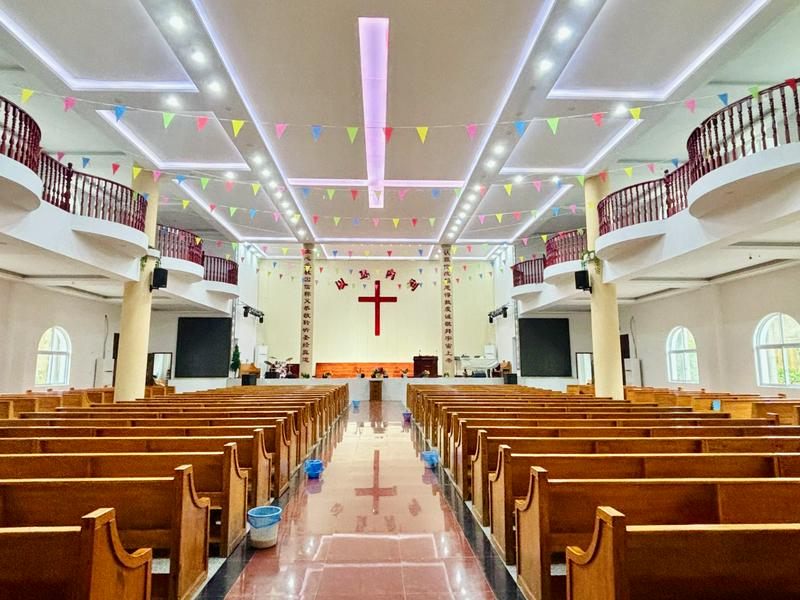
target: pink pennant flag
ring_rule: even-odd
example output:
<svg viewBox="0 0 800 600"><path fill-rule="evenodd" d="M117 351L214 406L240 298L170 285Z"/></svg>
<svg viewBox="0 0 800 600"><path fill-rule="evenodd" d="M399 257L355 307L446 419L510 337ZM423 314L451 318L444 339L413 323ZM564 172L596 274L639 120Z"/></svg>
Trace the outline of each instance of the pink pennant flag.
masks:
<svg viewBox="0 0 800 600"><path fill-rule="evenodd" d="M521 217L521 212L517 211L514 211L513 214L515 220L519 221Z"/></svg>
<svg viewBox="0 0 800 600"><path fill-rule="evenodd" d="M359 191L356 189L351 189L351 196L353 200L356 200L358 196Z"/></svg>
<svg viewBox="0 0 800 600"><path fill-rule="evenodd" d="M540 180L533 180L533 182L532 182L537 191L537 192L541 192L542 185L542 181Z"/></svg>
<svg viewBox="0 0 800 600"><path fill-rule="evenodd" d="M415 227L417 225L418 221L419 220L415 217L411 219L412 228L413 227Z"/></svg>
<svg viewBox="0 0 800 600"><path fill-rule="evenodd" d="M75 106L76 100L74 97L69 96L64 98L64 112L66 112L73 108Z"/></svg>
<svg viewBox="0 0 800 600"><path fill-rule="evenodd" d="M56 153L57 161L61 162L65 154L63 151L59 151Z"/></svg>
<svg viewBox="0 0 800 600"><path fill-rule="evenodd" d="M608 172L604 170L602 171L600 171L598 175L599 175L600 180L604 182L607 181L608 177Z"/></svg>
<svg viewBox="0 0 800 600"><path fill-rule="evenodd" d="M596 126L600 127L603 123L603 116L604 116L602 112L596 112L592 114L592 118L594 121Z"/></svg>
<svg viewBox="0 0 800 600"><path fill-rule="evenodd" d="M569 207L570 210L573 215L576 214L577 207L576 204L571 204Z"/></svg>
<svg viewBox="0 0 800 600"><path fill-rule="evenodd" d="M478 218L480 223L483 225L486 217L486 215L479 215Z"/></svg>
<svg viewBox="0 0 800 600"><path fill-rule="evenodd" d="M231 180L227 180L226 182L225 180L225 186L228 192L231 192L233 188L234 184L235 183Z"/></svg>
<svg viewBox="0 0 800 600"><path fill-rule="evenodd" d="M376 217L373 217L372 220L373 225L376 227L379 225L380 219Z"/></svg>
<svg viewBox="0 0 800 600"><path fill-rule="evenodd" d="M408 192L408 189L405 189L405 188L398 191L398 195L401 200L404 200Z"/></svg>
<svg viewBox="0 0 800 600"><path fill-rule="evenodd" d="M482 198L485 194L487 190L486 186L482 185L480 185L479 188L479 193Z"/></svg>
<svg viewBox="0 0 800 600"><path fill-rule="evenodd" d="M524 246L527 246L529 238L527 237L523 237L525 238L521 238L521 240Z"/></svg>
<svg viewBox="0 0 800 600"><path fill-rule="evenodd" d="M208 122L209 118L208 116L197 116L196 119L196 128L198 132L200 132L204 129Z"/></svg>
<svg viewBox="0 0 800 600"><path fill-rule="evenodd" d="M210 212L212 212L213 213L217 207L217 205L215 204L210 204L209 206Z"/></svg>
<svg viewBox="0 0 800 600"><path fill-rule="evenodd" d="M116 174L120 167L121 166L117 163L112 163L111 168L112 166L112 174Z"/></svg>
<svg viewBox="0 0 800 600"><path fill-rule="evenodd" d="M696 109L696 105L697 103L696 99L689 99L684 102L684 103L687 109L692 113L694 113Z"/></svg>
<svg viewBox="0 0 800 600"><path fill-rule="evenodd" d="M275 126L276 136L277 134L278 139L281 139L287 128L288 124L284 123L276 123Z"/></svg>
<svg viewBox="0 0 800 600"><path fill-rule="evenodd" d="M468 136L470 140L474 140L474 138L476 134L477 129L477 125L473 123L466 125L466 131Z"/></svg>
<svg viewBox="0 0 800 600"><path fill-rule="evenodd" d="M348 250L347 255L348 253L348 257L352 257L353 252L352 250Z"/></svg>
<svg viewBox="0 0 800 600"><path fill-rule="evenodd" d="M217 248L221 248L222 246L222 242L221 240L217 240L216 242L216 246Z"/></svg>
<svg viewBox="0 0 800 600"><path fill-rule="evenodd" d="M315 214L316 215L312 215L312 220L315 225L317 224L319 220L319 216Z"/></svg>
<svg viewBox="0 0 800 600"><path fill-rule="evenodd" d="M386 251L388 256L391 257L393 252L392 250L388 250Z"/></svg>
<svg viewBox="0 0 800 600"><path fill-rule="evenodd" d="M275 222L278 222L280 218L280 213L278 212L273 212L273 217Z"/></svg>
<svg viewBox="0 0 800 600"><path fill-rule="evenodd" d="M301 257L302 256L304 256L306 252L306 249L301 247L300 250Z"/></svg>
<svg viewBox="0 0 800 600"><path fill-rule="evenodd" d="M653 163L648 163L647 166L648 170L652 173L654 173L655 169L655 164Z"/></svg>
<svg viewBox="0 0 800 600"><path fill-rule="evenodd" d="M162 173L158 170L154 170L152 173L153 180L154 182L158 182L159 178L160 178Z"/></svg>
<svg viewBox="0 0 800 600"><path fill-rule="evenodd" d="M472 252L472 245L468 245L466 246L468 253L470 253Z"/></svg>

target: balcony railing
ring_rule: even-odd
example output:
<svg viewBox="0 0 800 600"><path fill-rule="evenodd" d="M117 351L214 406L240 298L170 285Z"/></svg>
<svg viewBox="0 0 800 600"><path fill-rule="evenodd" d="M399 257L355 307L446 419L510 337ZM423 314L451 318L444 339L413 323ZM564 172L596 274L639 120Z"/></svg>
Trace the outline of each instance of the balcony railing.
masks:
<svg viewBox="0 0 800 600"><path fill-rule="evenodd" d="M102 178L75 171L70 163L65 165L43 153L39 165L39 175L43 183L42 200L73 214L100 219L128 226L144 232L146 206L146 202L142 195L121 184Z"/></svg>
<svg viewBox="0 0 800 600"><path fill-rule="evenodd" d="M40 146L41 132L39 127L32 117L14 103L0 96L0 110L2 110L2 131L0 131L0 153L28 167L34 172L38 171L41 152Z"/></svg>
<svg viewBox="0 0 800 600"><path fill-rule="evenodd" d="M197 236L192 232L168 226L159 225L157 231L157 248L161 253L162 256L174 258L192 262L199 265L204 265L203 250L202 241L198 242Z"/></svg>
<svg viewBox="0 0 800 600"><path fill-rule="evenodd" d="M529 284L537 284L543 282L544 257L539 257L533 259L520 262L512 266L513 282L514 287Z"/></svg>
<svg viewBox="0 0 800 600"><path fill-rule="evenodd" d="M600 236L635 224L665 219L687 208L688 188L702 176L741 157L748 156L767 149L800 141L800 104L796 80L792 79L737 101L708 117L692 133L687 143L689 161L663 178L634 185L614 192L597 204Z"/></svg>
<svg viewBox="0 0 800 600"><path fill-rule="evenodd" d="M234 285L238 285L238 266L236 262L219 257L208 255L204 255L204 265L205 271L204 280L219 282Z"/></svg>
<svg viewBox="0 0 800 600"><path fill-rule="evenodd" d="M577 230L572 230L556 234L550 237L546 243L546 252L544 262L544 267L549 267L563 262L580 260L587 247L586 237L584 233Z"/></svg>

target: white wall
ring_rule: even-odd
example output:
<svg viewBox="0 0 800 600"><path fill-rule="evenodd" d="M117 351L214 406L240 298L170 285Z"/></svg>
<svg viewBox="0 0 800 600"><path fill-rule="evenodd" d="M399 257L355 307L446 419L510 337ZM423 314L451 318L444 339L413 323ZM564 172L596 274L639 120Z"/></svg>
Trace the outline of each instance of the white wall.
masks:
<svg viewBox="0 0 800 600"><path fill-rule="evenodd" d="M21 392L34 387L37 348L40 337L47 328L57 325L65 329L70 337L72 348L69 387L92 387L95 383L95 360L103 355L104 343L107 355L111 357L114 332L119 330L119 305L93 301L58 293L23 283L0 281L0 358L0 392ZM108 334L106 330L106 316L108 320Z"/></svg>
<svg viewBox="0 0 800 600"><path fill-rule="evenodd" d="M513 279L510 265L514 264L514 248L510 246L493 263L493 280L494 296L493 309L507 303L510 308L515 301L511 299L511 291L513 287ZM492 326L495 338L494 342L497 347L498 359L511 362L513 371L519 373L515 348L516 342L516 329L514 319L511 315L516 311L511 310L507 319L500 318L495 320Z"/></svg>
<svg viewBox="0 0 800 600"><path fill-rule="evenodd" d="M242 306L246 304L257 309L264 310L259 298L259 262L254 253L248 252L244 254L245 261L239 260L239 298L236 302L234 330L236 342L239 346L241 361L250 363L254 360L254 353L257 342L258 319L252 316L244 317ZM265 365L259 365L260 369Z"/></svg>
<svg viewBox="0 0 800 600"><path fill-rule="evenodd" d="M800 397L800 390L795 389L758 387L753 348L753 335L758 322L770 312L785 312L800 321L800 266L794 266L759 275L705 287L675 296L622 307L620 313L621 333L631 333L631 317L633 317L633 339L638 355L642 359L643 385L659 387L676 387L667 381L665 344L669 330L678 325L684 325L692 331L698 346L699 386L682 386L690 389L700 387L713 391L752 392L770 395L785 391L792 397Z"/></svg>
<svg viewBox="0 0 800 600"><path fill-rule="evenodd" d="M315 323L313 347L313 362L410 362L417 353L441 356L440 273L438 263L417 261L317 260L315 264ZM264 325L258 328L258 343L269 345L269 354L280 358L293 357L296 361L299 353L301 264L297 261L280 261L262 260L259 275L260 289L259 302L267 314ZM493 343L493 332L488 326L487 314L493 307L493 286L487 262L455 260L453 273L454 331L456 354L480 354L487 343ZM372 304L358 303L358 296L372 296L375 278L380 278L382 295L398 297L397 303L381 305L381 336L374 336L374 310ZM349 284L343 291L338 290L334 282L341 277ZM423 284L412 292L407 284L411 277ZM369 270L370 280L359 280L360 269ZM395 280L386 279L386 271L392 267L396 272Z"/></svg>

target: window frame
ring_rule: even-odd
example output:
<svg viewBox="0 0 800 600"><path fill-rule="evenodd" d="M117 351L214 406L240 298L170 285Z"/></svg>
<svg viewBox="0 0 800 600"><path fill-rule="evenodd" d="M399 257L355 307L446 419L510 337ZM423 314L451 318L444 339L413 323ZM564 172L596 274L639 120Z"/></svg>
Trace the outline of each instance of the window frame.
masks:
<svg viewBox="0 0 800 600"><path fill-rule="evenodd" d="M71 366L71 358L72 346L71 339L67 331L62 326L54 325L45 330L39 338L39 342L37 343L34 379L34 386L37 387L69 386ZM44 383L37 382L38 368L40 357L47 357L47 370ZM63 369L64 377L64 381L56 381L53 376L53 372L59 372L57 359L64 359L64 365ZM62 336L66 350L53 350L54 342L56 335ZM47 333L51 331L50 349L46 350L41 349L42 342Z"/></svg>
<svg viewBox="0 0 800 600"><path fill-rule="evenodd" d="M669 383L682 384L700 384L699 360L695 337L688 327L681 325L677 325L671 329L667 336L665 345L667 368L667 380ZM673 356L684 362L689 354L694 354L694 359L697 375L697 379L679 379L673 371ZM673 349L673 339L682 333L684 334L684 343L681 349ZM694 342L695 348L688 348L685 342L687 333ZM685 361L683 366L686 367Z"/></svg>
<svg viewBox="0 0 800 600"><path fill-rule="evenodd" d="M790 319L800 326L800 323L789 314L780 312L774 312L766 315L759 321L755 329L753 341L754 356L756 375L756 382L758 387L791 389L800 387L800 383L791 383L791 377L789 371L789 359L788 352L791 348L800 350L800 341L787 343L785 339L784 324L784 317ZM761 351L774 351L780 349L784 373L784 383L772 383L765 380L761 364ZM772 321L778 319L781 344L771 344L761 343L761 339Z"/></svg>

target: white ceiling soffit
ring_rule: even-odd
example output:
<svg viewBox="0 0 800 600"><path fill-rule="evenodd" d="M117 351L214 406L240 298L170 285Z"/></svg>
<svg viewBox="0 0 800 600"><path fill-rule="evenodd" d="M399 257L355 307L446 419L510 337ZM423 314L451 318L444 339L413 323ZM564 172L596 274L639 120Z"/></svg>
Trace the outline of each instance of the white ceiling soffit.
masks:
<svg viewBox="0 0 800 600"><path fill-rule="evenodd" d="M338 242L320 244L324 258L331 260L423 260L431 258L434 252L434 246L430 244L411 245L405 244L355 243Z"/></svg>
<svg viewBox="0 0 800 600"><path fill-rule="evenodd" d="M62 1L24 0L0 0L0 24L71 89L77 91L170 91L197 92L196 87L160 32L138 0L83 0L79 3Z"/></svg>
<svg viewBox="0 0 800 600"><path fill-rule="evenodd" d="M727 0L719 2L691 0L672 0L668 2L631 2L627 0L608 0L548 95L552 99L584 99L593 98L661 101L666 99L689 77L768 4L771 0Z"/></svg>

